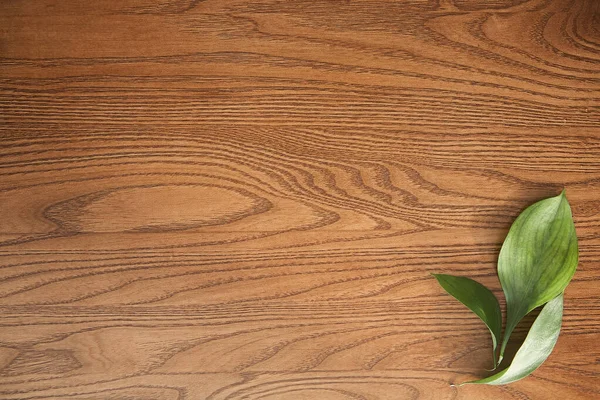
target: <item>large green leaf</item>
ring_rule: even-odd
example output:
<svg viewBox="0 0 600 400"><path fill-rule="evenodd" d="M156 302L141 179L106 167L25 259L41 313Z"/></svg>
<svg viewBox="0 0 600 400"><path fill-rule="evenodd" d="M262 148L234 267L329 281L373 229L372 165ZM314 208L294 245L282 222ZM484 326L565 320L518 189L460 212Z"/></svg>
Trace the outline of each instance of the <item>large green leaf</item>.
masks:
<svg viewBox="0 0 600 400"><path fill-rule="evenodd" d="M509 367L490 377L463 384L471 384L475 383L480 384L499 385L511 383L521 379L527 376L537 369L548 357L552 351L555 345L559 335L562 321L563 309L563 295L561 294L546 304L534 322L524 342L518 351Z"/></svg>
<svg viewBox="0 0 600 400"><path fill-rule="evenodd" d="M544 304L562 293L574 274L578 261L578 245L570 207L564 191L560 195L537 202L522 212L512 225L500 252L498 264L498 273L505 294L507 305L507 322L500 352L500 362L512 332L520 320L532 310Z"/></svg>
<svg viewBox="0 0 600 400"><path fill-rule="evenodd" d="M497 299L491 291L481 284L469 278L440 274L433 274L440 284L445 290L475 313L486 325L491 332L493 345L493 356L494 368L496 365L496 349L500 338L502 323L502 317L500 307Z"/></svg>

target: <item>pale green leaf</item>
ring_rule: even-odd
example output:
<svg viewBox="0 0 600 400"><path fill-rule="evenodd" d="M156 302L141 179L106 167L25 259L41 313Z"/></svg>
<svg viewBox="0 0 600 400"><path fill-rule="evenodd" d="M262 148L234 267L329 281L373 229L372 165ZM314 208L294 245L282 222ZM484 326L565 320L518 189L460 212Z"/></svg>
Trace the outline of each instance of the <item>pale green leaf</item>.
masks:
<svg viewBox="0 0 600 400"><path fill-rule="evenodd" d="M524 342L519 349L514 358L510 366L494 375L480 380L463 383L466 384L480 384L499 385L511 383L521 379L529 375L537 369L548 357L552 351L557 341L560 331L563 313L563 295L561 294L546 304L534 322Z"/></svg>
<svg viewBox="0 0 600 400"><path fill-rule="evenodd" d="M493 348L493 354L494 368L496 365L496 349L500 338L502 323L502 319L501 312L497 298L491 291L481 284L469 278L440 274L433 274L440 284L445 290L475 313L487 326L492 336Z"/></svg>
<svg viewBox="0 0 600 400"><path fill-rule="evenodd" d="M500 352L500 360L502 360L505 348L512 332L521 319L532 310L546 303L562 293L574 274L578 261L578 244L569 204L564 191L560 195L537 202L522 212L512 225L500 252L498 263L498 272L507 302L507 322Z"/></svg>

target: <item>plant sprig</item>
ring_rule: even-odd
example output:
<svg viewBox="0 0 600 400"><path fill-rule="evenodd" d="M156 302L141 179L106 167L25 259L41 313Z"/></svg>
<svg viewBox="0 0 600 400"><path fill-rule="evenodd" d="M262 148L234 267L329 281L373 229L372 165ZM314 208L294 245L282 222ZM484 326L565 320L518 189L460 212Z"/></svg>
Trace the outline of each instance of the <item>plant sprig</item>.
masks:
<svg viewBox="0 0 600 400"><path fill-rule="evenodd" d="M558 338L562 321L563 307L563 292L575 273L578 262L578 244L570 206L564 190L560 195L539 201L525 209L513 223L501 249L498 262L498 273L507 303L507 321L499 352L497 348L499 343L502 319L498 301L492 292L479 283L468 278L441 274L433 274L444 289L478 315L492 333L493 363L495 370L504 357L506 346L515 327L533 309L545 305L532 326L524 342L507 368L489 377L465 383L498 385L510 383L528 376L544 362L550 354Z"/></svg>

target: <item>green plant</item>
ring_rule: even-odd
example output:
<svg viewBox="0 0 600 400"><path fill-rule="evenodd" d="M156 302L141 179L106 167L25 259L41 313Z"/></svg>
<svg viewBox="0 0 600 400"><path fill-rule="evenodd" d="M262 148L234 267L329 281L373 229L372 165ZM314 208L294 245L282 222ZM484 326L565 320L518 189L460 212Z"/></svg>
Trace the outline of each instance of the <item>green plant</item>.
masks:
<svg viewBox="0 0 600 400"><path fill-rule="evenodd" d="M512 332L523 317L537 307L544 306L510 365L505 369L487 378L465 383L475 383L497 385L510 383L528 376L544 362L551 352L558 338L562 321L563 305L563 292L573 276L578 262L578 245L570 207L564 190L560 195L537 202L522 212L512 225L499 254L498 273L507 303L507 317L505 330L498 355L498 346L501 328L501 313L498 301L491 291L469 278L438 274L433 274L444 289L478 315L490 330L492 337L494 370L503 359L505 349Z"/></svg>

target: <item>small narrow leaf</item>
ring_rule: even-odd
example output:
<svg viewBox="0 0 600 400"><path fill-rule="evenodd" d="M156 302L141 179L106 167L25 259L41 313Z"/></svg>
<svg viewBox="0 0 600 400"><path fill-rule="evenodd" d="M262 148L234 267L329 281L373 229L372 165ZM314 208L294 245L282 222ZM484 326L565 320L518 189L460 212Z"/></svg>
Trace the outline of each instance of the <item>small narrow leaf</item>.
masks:
<svg viewBox="0 0 600 400"><path fill-rule="evenodd" d="M497 299L491 291L481 284L471 279L464 277L460 277L442 274L433 274L443 288L450 294L466 306L477 315L487 326L492 336L493 348L493 356L494 368L496 365L496 351L501 332L502 322L501 310Z"/></svg>
<svg viewBox="0 0 600 400"><path fill-rule="evenodd" d="M526 209L513 223L501 249L498 262L498 272L507 302L507 322L500 352L500 360L502 360L505 348L512 332L521 319L532 310L546 303L562 293L574 274L578 261L578 244L569 204L564 191L560 195L537 202Z"/></svg>
<svg viewBox="0 0 600 400"><path fill-rule="evenodd" d="M552 351L557 341L560 331L563 313L563 295L561 294L546 304L534 322L524 342L518 351L509 367L490 377L475 381L463 383L466 384L480 384L499 385L511 383L521 379L529 375L537 369L548 357Z"/></svg>

